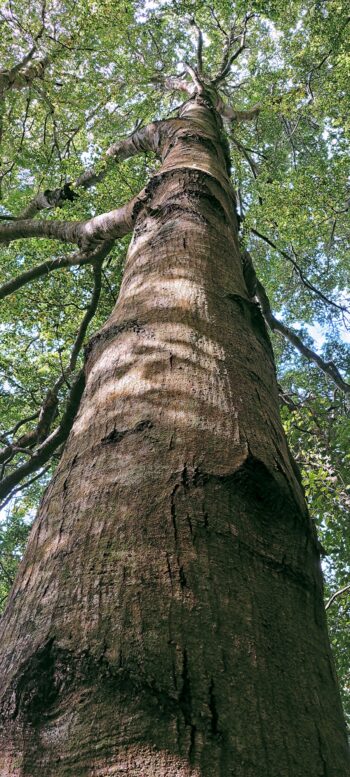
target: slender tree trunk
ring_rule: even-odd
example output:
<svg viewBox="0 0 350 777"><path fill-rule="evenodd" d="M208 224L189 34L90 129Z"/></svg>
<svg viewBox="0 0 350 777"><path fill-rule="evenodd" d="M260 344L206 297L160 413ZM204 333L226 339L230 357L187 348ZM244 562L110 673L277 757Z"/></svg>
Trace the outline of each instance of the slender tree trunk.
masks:
<svg viewBox="0 0 350 777"><path fill-rule="evenodd" d="M260 311L248 298L237 239L237 222L219 118L209 104L198 97L187 104L183 117L165 123L159 140L163 157L161 169L150 182L139 212L118 302L109 320L90 343L86 366L86 387L81 406L58 470L44 497L2 625L2 777L106 777L110 775L137 777L345 777L349 763L344 725L327 634L317 542L307 514L297 472L289 453L279 418L277 389L272 351Z"/></svg>

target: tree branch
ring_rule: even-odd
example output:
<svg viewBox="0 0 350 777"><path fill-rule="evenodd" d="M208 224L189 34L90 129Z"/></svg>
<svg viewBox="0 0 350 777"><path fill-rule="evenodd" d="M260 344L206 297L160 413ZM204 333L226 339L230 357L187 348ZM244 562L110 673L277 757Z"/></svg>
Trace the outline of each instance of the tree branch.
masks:
<svg viewBox="0 0 350 777"><path fill-rule="evenodd" d="M237 110L226 104L224 102L220 97L216 104L216 110L220 113L222 117L232 121L239 122L251 121L260 114L261 107L261 103L257 103L249 109L245 110Z"/></svg>
<svg viewBox="0 0 350 777"><path fill-rule="evenodd" d="M146 188L121 207L94 217L85 221L68 221L21 219L7 223L0 224L0 242L7 243L15 239L24 239L34 237L55 239L70 243L75 243L84 249L90 248L93 243L113 240L127 234L132 230L138 203L146 198Z"/></svg>
<svg viewBox="0 0 350 777"><path fill-rule="evenodd" d="M203 34L201 29L194 18L192 18L190 24L196 29L197 35L197 64L198 74L201 76L203 73Z"/></svg>
<svg viewBox="0 0 350 777"><path fill-rule="evenodd" d="M40 210L58 207L67 201L73 201L78 195L76 189L88 189L100 182L105 178L110 169L112 160L121 162L142 152L152 151L157 152L159 144L159 132L163 122L155 121L142 128L136 130L127 138L111 145L107 150L104 157L102 169L97 171L92 168L85 171L73 181L65 183L64 186L52 190L48 189L39 193L31 200L18 217L22 219L33 218Z"/></svg>
<svg viewBox="0 0 350 777"><path fill-rule="evenodd" d="M85 384L84 369L81 369L72 385L64 413L59 425L41 445L37 449L31 458L2 480L0 487L0 498L5 499L20 482L25 477L43 466L50 458L59 445L64 442L67 438L71 429L78 409Z"/></svg>
<svg viewBox="0 0 350 777"><path fill-rule="evenodd" d="M58 404L58 394L60 389L67 379L74 371L79 353L81 350L88 326L96 311L101 291L101 284L102 264L95 261L94 266L94 286L91 300L79 328L73 347L67 369L62 371L62 375L57 379L53 387L47 392L40 411L33 417L39 416L39 420L37 426L31 431L22 436L17 440L10 443L0 451L0 463L4 463L3 470L18 452L25 452L39 442L43 442L48 437L51 425L57 414ZM23 423L29 419L24 419Z"/></svg>
<svg viewBox="0 0 350 777"><path fill-rule="evenodd" d="M113 246L113 241L106 241L101 245L99 245L92 250L88 251L80 251L70 255L46 261L22 273L16 278L12 279L0 287L0 300L13 293L26 284L53 271L64 267L89 264L98 261L102 261L108 254Z"/></svg>
<svg viewBox="0 0 350 777"><path fill-rule="evenodd" d="M290 341L299 352L310 361L314 362L344 393L350 393L350 385L344 381L336 365L332 362L326 362L315 352L303 343L301 339L295 332L274 316L271 307L269 299L263 286L257 278L251 257L249 252L245 251L242 256L244 276L246 281L248 292L251 297L256 297L259 303L266 322L272 331L277 331Z"/></svg>
<svg viewBox="0 0 350 777"><path fill-rule="evenodd" d="M230 71L232 64L240 55L246 47L246 38L248 22L255 14L246 14L243 21L243 27L242 31L239 35L235 35L236 26L235 23L232 27L225 46L222 61L218 73L211 83L215 87L226 78ZM232 47L238 40L240 44L236 50L232 52Z"/></svg>
<svg viewBox="0 0 350 777"><path fill-rule="evenodd" d="M329 599L325 605L325 606L326 611L333 603L336 599L337 598L348 591L350 591L350 584L347 584L347 585L335 592Z"/></svg>
<svg viewBox="0 0 350 777"><path fill-rule="evenodd" d="M292 264L306 288L313 292L326 303L344 312L347 312L347 308L336 303L325 295L306 278L302 270L296 261L285 251L277 246L270 238L253 228L251 228L251 232L283 256L286 260Z"/></svg>
<svg viewBox="0 0 350 777"><path fill-rule="evenodd" d="M36 46L33 46L29 53L24 57L22 61L7 71L0 71L0 92L2 95L7 91L12 89L19 90L31 85L35 78L42 78L46 68L50 61L48 56L46 56L33 62L27 67L25 67L35 54L36 50Z"/></svg>
<svg viewBox="0 0 350 777"><path fill-rule="evenodd" d="M179 76L169 76L165 77L161 75L157 75L157 76L151 79L151 82L159 85L170 91L182 91L193 97L194 92L193 85L184 78L185 73Z"/></svg>
<svg viewBox="0 0 350 777"><path fill-rule="evenodd" d="M46 473L50 468L50 463L42 470L33 477L24 483L21 483L18 487L13 489L8 497L3 501L1 505L1 509L4 509L10 501L18 492L22 491L31 485Z"/></svg>

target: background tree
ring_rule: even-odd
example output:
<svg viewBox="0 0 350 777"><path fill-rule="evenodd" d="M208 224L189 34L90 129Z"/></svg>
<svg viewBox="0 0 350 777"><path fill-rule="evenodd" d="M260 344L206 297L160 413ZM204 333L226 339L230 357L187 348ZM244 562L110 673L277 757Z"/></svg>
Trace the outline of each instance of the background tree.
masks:
<svg viewBox="0 0 350 777"><path fill-rule="evenodd" d="M305 484L314 517L318 520L327 555L330 595L348 584L346 459L342 452L347 439L345 366L346 284L349 193L347 163L348 103L346 76L349 61L346 7L337 2L318 4L292 3L287 10L278 3L236 4L235 13L223 4L160 4L143 9L136 3L123 8L101 4L97 10L87 4L38 6L29 22L25 10L12 4L3 8L4 39L10 45L1 76L2 104L2 200L4 255L3 314L4 426L2 460L3 508L8 514L3 526L3 599L7 592L28 519L55 464L74 417L84 341L107 318L117 296L126 246L107 231L103 251L80 235L55 221L85 221L137 195L159 163L147 157L125 158L147 145L142 128L153 119L167 117L186 96L179 93L179 62L204 57L207 75L220 74L223 101L232 107L226 117L241 226L241 242L251 253L260 282L255 289L268 325L276 332L274 343L279 362L282 411L293 448L303 467ZM340 622L348 617L346 590L329 605L339 670L346 687L346 638ZM74 255L61 243L52 244L52 238L79 243ZM317 333L318 347L312 344L312 333Z"/></svg>

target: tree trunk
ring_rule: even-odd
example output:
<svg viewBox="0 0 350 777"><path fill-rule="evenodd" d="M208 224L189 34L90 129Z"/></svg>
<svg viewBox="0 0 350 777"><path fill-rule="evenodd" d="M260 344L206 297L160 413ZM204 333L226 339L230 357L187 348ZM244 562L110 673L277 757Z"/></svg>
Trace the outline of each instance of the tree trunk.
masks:
<svg viewBox="0 0 350 777"><path fill-rule="evenodd" d="M180 118L164 123L158 133L163 165L150 183L140 207L118 302L109 320L89 344L86 363L86 387L81 406L57 472L44 497L2 624L2 704L1 777L102 777L120 775L146 777L345 777L349 763L344 725L327 634L317 542L305 506L299 479L282 431L272 350L260 311L250 299L243 276L233 192L230 186L220 120L204 97L190 100Z"/></svg>

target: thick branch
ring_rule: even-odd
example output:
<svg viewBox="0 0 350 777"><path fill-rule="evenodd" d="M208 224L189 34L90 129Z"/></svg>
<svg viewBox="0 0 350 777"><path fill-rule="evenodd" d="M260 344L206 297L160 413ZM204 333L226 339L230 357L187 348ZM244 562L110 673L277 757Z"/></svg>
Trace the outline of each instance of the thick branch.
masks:
<svg viewBox="0 0 350 777"><path fill-rule="evenodd" d="M216 105L216 110L220 113L223 118L237 122L241 122L250 121L257 117L260 112L261 108L261 104L259 103L255 104L252 108L245 110L237 110L226 104L225 104L220 97Z"/></svg>
<svg viewBox="0 0 350 777"><path fill-rule="evenodd" d="M48 56L44 57L33 62L28 67L24 67L32 58L37 48L34 46L26 57L24 57L22 61L9 70L0 72L0 92L1 94L12 89L15 90L20 90L31 85L35 78L42 78L46 68L50 61Z"/></svg>
<svg viewBox="0 0 350 777"><path fill-rule="evenodd" d="M165 77L161 75L159 75L151 79L152 82L161 86L170 91L182 91L191 96L193 96L195 90L192 83L185 79L184 74L181 76L169 76Z"/></svg>
<svg viewBox="0 0 350 777"><path fill-rule="evenodd" d="M74 181L66 183L63 187L38 193L25 208L18 217L22 219L33 218L40 210L58 207L66 201L72 201L77 195L76 190L80 188L87 189L102 181L107 174L113 161L121 162L142 152L152 151L157 152L159 145L159 132L163 122L151 122L145 127L137 130L128 138L111 145L105 153L102 169L97 171L92 168L85 171Z"/></svg>
<svg viewBox="0 0 350 777"><path fill-rule="evenodd" d="M7 243L15 239L24 239L34 237L55 239L70 243L75 243L84 249L89 248L95 242L109 241L128 234L133 228L135 208L145 197L146 188L127 203L119 208L84 221L68 221L21 219L0 225L0 242Z"/></svg>
<svg viewBox="0 0 350 777"><path fill-rule="evenodd" d="M19 219L8 223L4 223L0 224L0 242L8 243L13 240L32 237L57 239L64 242L77 243L81 235L82 226L84 222L54 221L45 220L39 221L32 219Z"/></svg>

